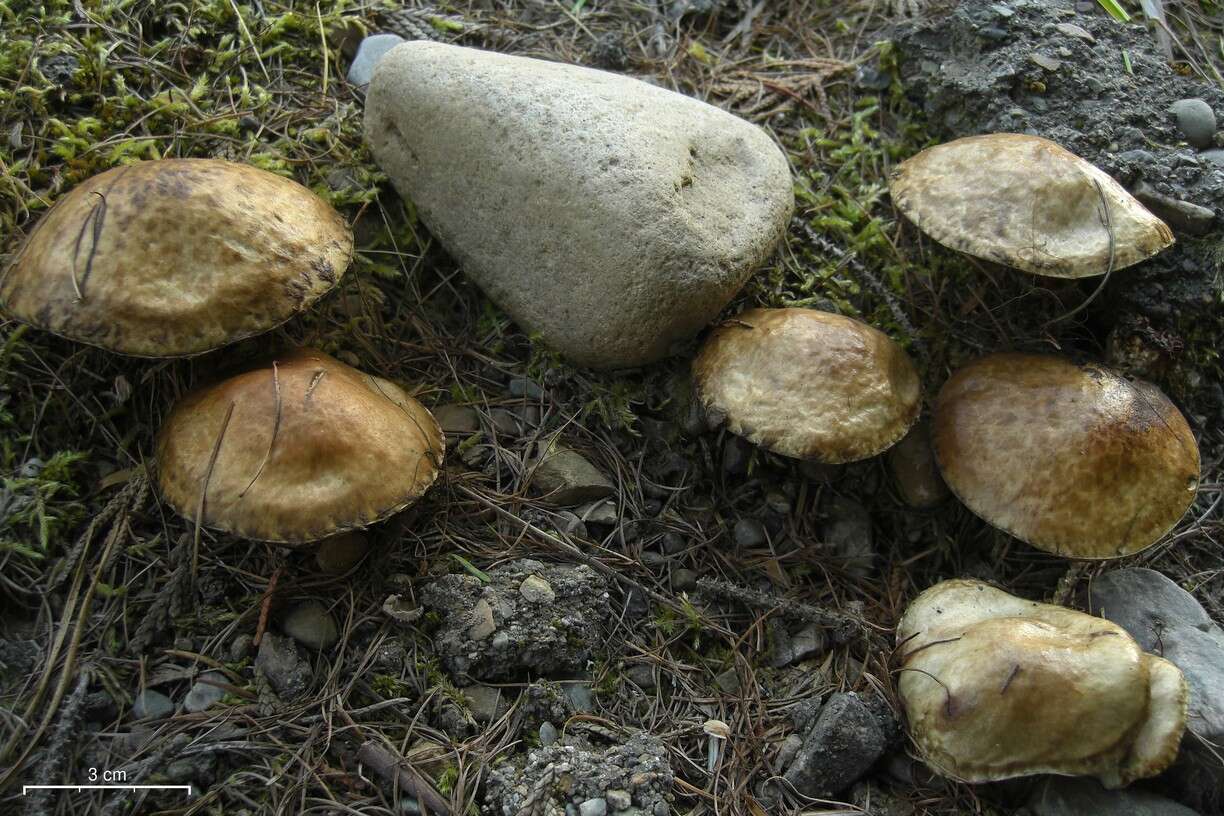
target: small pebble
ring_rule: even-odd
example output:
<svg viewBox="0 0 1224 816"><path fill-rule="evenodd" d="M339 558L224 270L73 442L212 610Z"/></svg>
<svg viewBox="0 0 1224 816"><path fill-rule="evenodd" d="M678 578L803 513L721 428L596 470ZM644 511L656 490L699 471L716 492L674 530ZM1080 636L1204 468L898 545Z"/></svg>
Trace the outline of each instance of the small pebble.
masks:
<svg viewBox="0 0 1224 816"><path fill-rule="evenodd" d="M1177 124L1188 142L1195 147L1202 149L1211 147L1216 128L1216 117L1214 111L1204 100L1195 98L1177 100L1170 107L1170 112L1174 115Z"/></svg>
<svg viewBox="0 0 1224 816"><path fill-rule="evenodd" d="M368 36L361 42L350 66L347 76L348 82L356 86L366 86L370 82L376 65L389 50L405 41L400 36L393 34L385 33Z"/></svg>
<svg viewBox="0 0 1224 816"><path fill-rule="evenodd" d="M530 603L553 603L555 599L555 593L551 586L545 579L533 574L522 581L519 590L522 597Z"/></svg>
<svg viewBox="0 0 1224 816"><path fill-rule="evenodd" d="M579 812L580 816L605 816L607 812L607 802L602 798L593 798L582 802L579 806Z"/></svg>
<svg viewBox="0 0 1224 816"><path fill-rule="evenodd" d="M197 713L205 710L221 700L226 693L217 683L228 683L227 677L219 672L211 671L202 674L192 687L184 701L184 710L189 713Z"/></svg>
<svg viewBox="0 0 1224 816"><path fill-rule="evenodd" d="M557 740L558 736L558 732L556 728L551 722L546 721L539 727L539 734L540 744L545 747L553 745Z"/></svg>
<svg viewBox="0 0 1224 816"><path fill-rule="evenodd" d="M767 535L763 524L758 520L750 518L741 518L736 523L733 530L733 540L736 547L741 550L758 547L767 543Z"/></svg>
<svg viewBox="0 0 1224 816"><path fill-rule="evenodd" d="M314 601L307 601L294 607L284 620L281 627L282 631L303 645L313 650L321 650L331 648L340 639L336 623L323 605Z"/></svg>
<svg viewBox="0 0 1224 816"><path fill-rule="evenodd" d="M615 811L622 811L626 810L632 806L632 802L631 795L627 791L616 789L611 789L606 791L605 798L608 805Z"/></svg>
<svg viewBox="0 0 1224 816"><path fill-rule="evenodd" d="M699 577L698 573L690 569L684 568L680 568L672 571L671 575L673 589L678 592L691 590L695 588Z"/></svg>
<svg viewBox="0 0 1224 816"><path fill-rule="evenodd" d="M152 689L144 689L136 696L132 708L132 714L135 719L158 719L171 715L174 710L174 703L165 695Z"/></svg>

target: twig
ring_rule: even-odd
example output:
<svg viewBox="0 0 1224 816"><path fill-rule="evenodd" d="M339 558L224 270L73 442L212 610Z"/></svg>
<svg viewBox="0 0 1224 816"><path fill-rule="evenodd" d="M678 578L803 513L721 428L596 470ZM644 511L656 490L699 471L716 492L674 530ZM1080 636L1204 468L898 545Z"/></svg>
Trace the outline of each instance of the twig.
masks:
<svg viewBox="0 0 1224 816"><path fill-rule="evenodd" d="M272 599L279 579L283 570L283 565L279 565L273 573L261 602L260 613L255 634L252 643L253 647L258 648L266 630Z"/></svg>
<svg viewBox="0 0 1224 816"><path fill-rule="evenodd" d="M448 816L451 812L448 804L435 789L433 785L404 758L395 753L377 740L366 738L357 751L357 757L360 762L368 766L380 777L391 784L400 786L427 808L429 813L441 816ZM361 735L361 729L344 710L339 709L340 716Z"/></svg>
<svg viewBox="0 0 1224 816"><path fill-rule="evenodd" d="M866 631L866 624L860 619L846 613L796 601L781 598L716 579L706 577L698 580L697 591L702 594L731 600L752 608L764 609L791 618L807 621L831 629L835 642L843 643Z"/></svg>

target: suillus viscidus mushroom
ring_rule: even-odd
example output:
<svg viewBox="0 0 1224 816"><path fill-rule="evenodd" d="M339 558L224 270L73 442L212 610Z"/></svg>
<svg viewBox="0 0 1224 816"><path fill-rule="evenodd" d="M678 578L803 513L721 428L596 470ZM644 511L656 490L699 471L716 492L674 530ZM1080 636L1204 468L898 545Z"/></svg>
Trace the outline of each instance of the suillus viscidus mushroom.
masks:
<svg viewBox="0 0 1224 816"><path fill-rule="evenodd" d="M692 367L696 394L708 417L748 440L783 456L835 464L865 459L882 452L901 439L918 417L922 391L917 371L905 351L883 333L853 318L805 308L754 308L716 326L705 341Z"/></svg>
<svg viewBox="0 0 1224 816"><path fill-rule="evenodd" d="M898 626L899 688L913 740L930 766L949 777L976 783L1042 773L1094 776L1107 787L1120 787L1136 779L1157 775L1175 759L1186 724L1188 688L1180 670L1166 659L1144 653L1126 631L1112 622L1062 607L1024 600L975 580L949 580L931 587L912 602Z"/></svg>
<svg viewBox="0 0 1224 816"><path fill-rule="evenodd" d="M189 520L249 539L290 544L314 542L378 522L414 503L436 479L444 452L443 433L429 412L398 385L353 368L316 350L296 350L251 370L188 394L175 405L157 437L156 450L159 487L168 504Z"/></svg>
<svg viewBox="0 0 1224 816"><path fill-rule="evenodd" d="M1159 389L1148 382L1128 380L1101 366L1045 355L998 353L979 358L955 372L938 394L933 409L932 439L937 462L947 485L970 510L996 527L1040 549L1071 558L1106 559L1130 555L1152 545L1177 523L1194 500L1200 476L1199 447L1184 417Z"/></svg>
<svg viewBox="0 0 1224 816"><path fill-rule="evenodd" d="M1040 275L1061 278L1077 278L1100 275L1138 263L1170 246L1174 241L1170 228L1102 170L1051 141L1036 136L1000 133L967 137L930 147L896 166L889 179L891 196L898 209L921 230L950 249Z"/></svg>
<svg viewBox="0 0 1224 816"><path fill-rule="evenodd" d="M128 355L158 358L199 354L269 330L305 309L336 284L348 268L354 241L347 223L330 205L298 183L247 165L212 159L167 159L117 167L86 180L64 195L35 227L0 280L0 309L10 317L67 338Z"/></svg>

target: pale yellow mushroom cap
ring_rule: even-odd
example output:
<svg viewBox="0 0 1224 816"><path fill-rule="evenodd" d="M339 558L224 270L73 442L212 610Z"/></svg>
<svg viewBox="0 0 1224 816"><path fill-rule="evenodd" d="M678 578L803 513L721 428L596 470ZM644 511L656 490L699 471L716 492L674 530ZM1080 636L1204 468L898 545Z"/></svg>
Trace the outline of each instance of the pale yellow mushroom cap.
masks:
<svg viewBox="0 0 1224 816"><path fill-rule="evenodd" d="M730 431L784 456L835 464L864 459L878 454L902 438L918 417L922 390L915 367L904 350L883 333L859 321L831 313L802 308L754 309L747 311L713 329L694 362L693 373L698 397L709 415L724 419Z"/></svg>
<svg viewBox="0 0 1224 816"><path fill-rule="evenodd" d="M372 524L413 504L437 478L444 450L443 433L427 409L392 382L368 375L315 350L297 350L255 369L191 393L177 403L159 433L156 446L159 484L163 496L182 516L196 521L204 488L202 524L252 539L301 544Z"/></svg>
<svg viewBox="0 0 1224 816"><path fill-rule="evenodd" d="M978 581L952 579L926 590L910 605L897 630L900 665L898 688L907 713L911 736L928 763L945 775L969 782L983 782L1041 773L1094 776L1109 788L1161 773L1175 758L1186 725L1188 689L1180 670L1167 660L1143 652L1125 630L1109 621L1062 607L1023 600Z"/></svg>
<svg viewBox="0 0 1224 816"><path fill-rule="evenodd" d="M1149 383L1128 380L1096 364L1079 365L1061 357L1001 352L983 357L956 371L939 392L933 410L932 443L945 482L968 508L991 524L1043 550L1071 558L1106 559L1133 554L1153 544L1177 523L1195 498L1200 472L1199 448L1185 418L1161 391Z"/></svg>
<svg viewBox="0 0 1224 816"><path fill-rule="evenodd" d="M0 309L13 318L67 338L116 352L145 357L171 357L198 354L270 330L308 307L340 280L350 261L354 239L342 216L310 190L292 181L247 165L212 159L168 159L118 167L84 181L60 199L39 222L0 281Z"/></svg>
<svg viewBox="0 0 1224 816"><path fill-rule="evenodd" d="M1170 229L1106 173L1051 141L1036 136L1002 133L962 138L924 150L896 167L890 179L891 198L903 214L925 233L949 248L1036 274L1066 279L1106 274L1109 268L1112 231L1113 269L1122 269L1152 256L1174 243ZM1108 210L1108 229L1102 210Z"/></svg>

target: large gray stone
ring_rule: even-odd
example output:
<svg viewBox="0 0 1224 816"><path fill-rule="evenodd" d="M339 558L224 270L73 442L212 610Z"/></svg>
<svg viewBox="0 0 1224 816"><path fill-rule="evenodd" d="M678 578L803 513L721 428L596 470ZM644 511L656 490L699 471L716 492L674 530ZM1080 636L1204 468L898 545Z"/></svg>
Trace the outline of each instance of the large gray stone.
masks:
<svg viewBox="0 0 1224 816"><path fill-rule="evenodd" d="M805 796L823 798L834 796L862 777L883 754L895 725L884 721L884 709L880 706L872 706L855 692L834 694L820 710L803 739L803 744L784 774L784 778L796 791Z"/></svg>
<svg viewBox="0 0 1224 816"><path fill-rule="evenodd" d="M658 359L709 323L771 252L785 230L793 207L792 184L785 156L762 129L700 101L623 76L585 68L417 40L395 47L379 62L368 90L365 133L375 158L433 233L485 292L527 330L579 364L605 368L636 366Z"/></svg>
<svg viewBox="0 0 1224 816"><path fill-rule="evenodd" d="M1224 745L1224 632L1191 595L1161 573L1144 567L1110 571L1092 581L1089 594L1092 612L1101 615L1125 628L1144 650L1166 657L1181 669L1189 686L1188 733L1182 742L1178 759L1167 775L1179 798L1203 809L1224 808L1224 765L1206 745Z"/></svg>
<svg viewBox="0 0 1224 816"><path fill-rule="evenodd" d="M1199 816L1193 810L1159 795L1139 789L1106 790L1096 780L1080 778L1048 777L1035 788L1028 803L1028 808L1034 816Z"/></svg>

